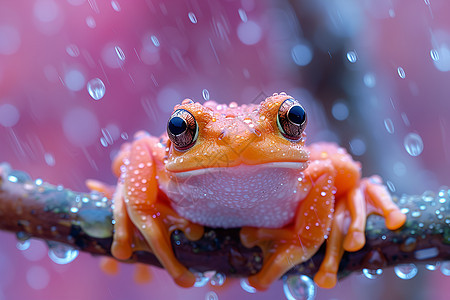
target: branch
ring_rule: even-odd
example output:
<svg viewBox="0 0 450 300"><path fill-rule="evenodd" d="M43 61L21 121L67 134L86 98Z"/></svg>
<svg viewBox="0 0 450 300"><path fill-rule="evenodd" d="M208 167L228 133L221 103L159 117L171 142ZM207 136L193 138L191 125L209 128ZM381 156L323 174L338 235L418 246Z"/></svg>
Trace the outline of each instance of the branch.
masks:
<svg viewBox="0 0 450 300"><path fill-rule="evenodd" d="M71 191L60 186L51 185L40 180L32 181L26 173L12 170L7 164L0 164L0 229L15 232L19 239L35 238L64 243L79 250L96 255L111 256L110 249L114 227L110 200L97 193L88 194ZM373 270L395 265L408 263L435 262L450 259L450 217L448 213L450 205L450 190L442 189L437 195L427 192L420 196L404 196L395 199L408 217L405 225L401 230L393 231L386 230L383 218L373 215L368 218L366 229L366 245L359 251L350 253L346 251L340 265L339 277L343 277L355 271L360 271L365 268ZM176 230L171 237L174 252L179 261L187 267L200 272L212 270L233 276L247 276L260 270L263 258L261 250L257 247L249 249L240 244L239 229L227 229L205 228L205 233L199 241L188 241L182 232ZM317 271L323 258L326 247L322 246L320 250L308 261L293 267L288 274L303 274L312 277ZM129 262L137 262L160 266L159 262L152 253L144 251L135 252Z"/></svg>

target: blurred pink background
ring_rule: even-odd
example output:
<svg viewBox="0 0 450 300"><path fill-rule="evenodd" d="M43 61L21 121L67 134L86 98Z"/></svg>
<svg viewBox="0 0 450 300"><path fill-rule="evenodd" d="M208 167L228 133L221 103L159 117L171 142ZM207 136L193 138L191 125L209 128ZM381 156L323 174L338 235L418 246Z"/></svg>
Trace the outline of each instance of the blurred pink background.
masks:
<svg viewBox="0 0 450 300"><path fill-rule="evenodd" d="M142 128L154 135L162 134L172 107L186 97L202 102L209 98L221 102L256 103L274 92L285 91L300 100L309 113L308 140L315 141L325 139L339 142L367 166L365 176L377 171L388 183L395 194L417 194L450 183L450 120L449 83L450 59L450 3L444 0L428 1L385 0L296 2L268 0L217 1L97 0L19 0L0 2L0 159L38 178L76 190L87 191L84 182L88 177L114 183L110 169L111 160L123 142ZM0 232L0 299L199 299L203 299L213 287L183 289L176 287L164 271L156 269L151 284L139 285L133 282L133 266L123 266L119 275L114 277L103 274L98 267L98 259L83 253L69 265L57 265L48 259L46 245L34 240L28 250L18 251L14 234ZM381 278L373 281L356 274L344 280L333 290L318 290L317 299L445 299L450 292L449 279L437 271L429 271L421 267L417 276L409 281L398 279L389 268ZM307 87L313 74L305 71L320 54L327 54L328 64L338 61L354 74L351 81L345 82L348 98L318 99ZM277 282L265 293L248 294L234 281L223 288L214 289L219 299L283 299L282 282ZM298 6L317 14L321 23L311 40L305 39L306 26L295 14L292 7ZM338 55L333 48L334 40L321 38L321 30L332 32L336 39L348 39L346 50ZM353 131L338 129L348 125Z"/></svg>

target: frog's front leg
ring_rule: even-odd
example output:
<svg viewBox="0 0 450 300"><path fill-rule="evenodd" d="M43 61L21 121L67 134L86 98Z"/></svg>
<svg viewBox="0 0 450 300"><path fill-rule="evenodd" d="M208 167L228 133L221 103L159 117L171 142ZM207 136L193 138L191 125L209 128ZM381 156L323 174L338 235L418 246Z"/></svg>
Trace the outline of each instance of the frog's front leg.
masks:
<svg viewBox="0 0 450 300"><path fill-rule="evenodd" d="M336 175L336 171L330 161L314 161L308 168L299 186L300 192L307 192L307 195L299 204L295 218L292 224L287 227L279 229L258 228L244 227L241 231L241 241L247 247L260 246L264 254L264 263L262 268L259 272L248 279L251 286L261 290L267 289L271 283L279 278L292 267L307 260L314 255L327 236L329 232L334 209L334 179Z"/></svg>
<svg viewBox="0 0 450 300"><path fill-rule="evenodd" d="M124 165L115 196L114 208L115 226L114 241L112 247L112 252L115 257L121 259L128 259L132 254L133 225L141 232L152 251L164 267L174 279L177 284L184 287L191 287L195 282L195 276L177 261L173 252L170 237L170 232L177 228L185 229L188 237L195 238L201 237L202 228L197 225L191 224L180 217L165 203L158 202L157 196L158 192L158 185L156 177L156 164L152 157L151 146L153 140L149 137L142 137L134 142L124 156Z"/></svg>

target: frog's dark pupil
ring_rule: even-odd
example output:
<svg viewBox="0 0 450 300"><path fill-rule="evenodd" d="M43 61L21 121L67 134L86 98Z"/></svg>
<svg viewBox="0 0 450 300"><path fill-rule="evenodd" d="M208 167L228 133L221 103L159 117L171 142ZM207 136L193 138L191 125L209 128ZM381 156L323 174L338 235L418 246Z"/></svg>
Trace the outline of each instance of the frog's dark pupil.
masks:
<svg viewBox="0 0 450 300"><path fill-rule="evenodd" d="M173 117L169 122L168 127L170 132L174 135L178 135L182 133L186 130L187 126L186 121L183 119L179 117Z"/></svg>
<svg viewBox="0 0 450 300"><path fill-rule="evenodd" d="M304 110L301 106L295 105L297 106L292 106L288 113L288 118L292 123L300 125L305 121L305 117L306 115Z"/></svg>

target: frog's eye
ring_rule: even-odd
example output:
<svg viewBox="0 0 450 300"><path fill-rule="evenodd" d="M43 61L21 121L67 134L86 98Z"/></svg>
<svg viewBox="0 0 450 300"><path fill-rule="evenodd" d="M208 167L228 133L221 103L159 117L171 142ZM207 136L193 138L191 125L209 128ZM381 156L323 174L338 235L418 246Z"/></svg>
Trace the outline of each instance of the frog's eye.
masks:
<svg viewBox="0 0 450 300"><path fill-rule="evenodd" d="M198 126L196 121L193 115L188 111L184 109L177 109L172 115L168 122L167 126L167 130L168 136L173 143L176 149L182 151L188 149L194 145L198 135Z"/></svg>
<svg viewBox="0 0 450 300"><path fill-rule="evenodd" d="M296 141L300 139L303 131L306 125L307 121L306 113L303 107L295 100L290 98L285 100L280 106L277 117L277 121L278 127L282 135L286 138L290 140Z"/></svg>

